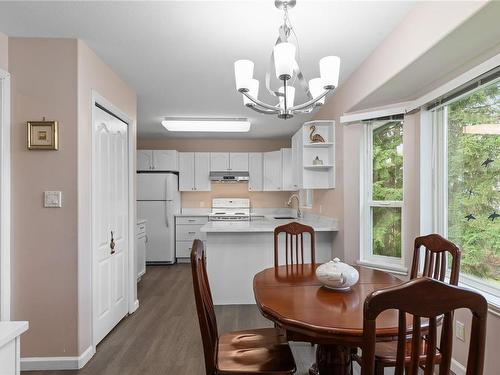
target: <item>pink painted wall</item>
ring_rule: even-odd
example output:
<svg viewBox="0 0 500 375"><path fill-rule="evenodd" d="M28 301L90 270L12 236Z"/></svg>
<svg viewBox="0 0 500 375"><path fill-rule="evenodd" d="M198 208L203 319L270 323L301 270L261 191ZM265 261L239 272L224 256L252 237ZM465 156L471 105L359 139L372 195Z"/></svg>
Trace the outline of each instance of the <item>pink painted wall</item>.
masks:
<svg viewBox="0 0 500 375"><path fill-rule="evenodd" d="M284 148L291 147L290 143L290 139L209 139L181 138L177 139L169 138L163 138L159 139L138 139L138 149L173 149L186 152L200 151L213 152L211 151L228 152L260 152L277 150ZM286 203L291 192L248 192L248 184L212 184L212 190L209 192L181 192L182 208L210 208L212 198L229 197L235 197L250 198L252 207L257 208L265 208L286 207Z"/></svg>
<svg viewBox="0 0 500 375"><path fill-rule="evenodd" d="M128 116L133 122L128 126L133 138L136 139L137 97L135 91L130 87L82 41L78 40L77 44L78 56L78 157L78 258L78 333L78 351L81 355L92 343L92 333L91 320L92 316L91 303L92 298L91 291L91 263L90 250L92 245L90 236L91 220L90 200L91 194L91 139L92 89L98 93ZM135 155L130 156L135 161ZM135 143L131 146L135 149ZM135 195L134 190L130 194ZM135 213L131 216L135 217Z"/></svg>
<svg viewBox="0 0 500 375"><path fill-rule="evenodd" d="M90 207L91 171L91 94L94 89L133 119L130 129L135 140L136 131L137 101L135 92L130 88L82 42L74 39L11 38L9 45L9 62L12 78L12 310L12 320L29 320L31 329L23 336L22 357L57 357L80 356L92 343L91 316L91 244L90 239L91 217ZM58 151L28 151L26 147L26 120L40 120L44 117L59 121L60 146ZM43 190L61 190L63 194L63 207L59 209L43 208Z"/></svg>
<svg viewBox="0 0 500 375"><path fill-rule="evenodd" d="M7 71L8 71L8 38L6 34L0 33L0 69Z"/></svg>
<svg viewBox="0 0 500 375"><path fill-rule="evenodd" d="M9 64L12 80L12 170L12 320L29 320L31 329L23 335L22 356L77 356L77 312L78 308L77 293L77 184L77 44L76 40L66 39L9 38ZM26 122L30 120L41 120L44 116L49 120L57 120L59 124L60 147L58 151L28 151L26 144ZM43 208L43 194L44 190L61 190L63 195L63 207L56 209Z"/></svg>

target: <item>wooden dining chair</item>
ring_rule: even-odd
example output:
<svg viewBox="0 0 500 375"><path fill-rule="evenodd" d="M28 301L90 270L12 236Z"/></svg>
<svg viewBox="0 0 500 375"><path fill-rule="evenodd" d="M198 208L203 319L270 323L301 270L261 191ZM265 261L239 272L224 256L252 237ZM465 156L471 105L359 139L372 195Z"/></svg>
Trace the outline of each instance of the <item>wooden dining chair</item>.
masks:
<svg viewBox="0 0 500 375"><path fill-rule="evenodd" d="M391 309L398 310L398 336L395 375L401 375L405 373L411 375L417 375L421 366L424 370L423 375L434 375L436 353L440 353L441 358L438 375L448 375L450 371L452 353L453 331L453 312L457 309L465 308L470 310L473 316L469 347L466 375L483 375L487 312L488 307L485 298L478 293L447 284L428 277L422 277L410 281L401 285L376 291L366 298L364 305L363 338L361 375L375 375L376 327L376 318L385 311ZM407 313L412 315L412 330L411 334L412 348L409 361L406 360L407 327ZM421 329L421 318L428 318L429 332L424 335ZM439 348L437 338L437 319L443 317ZM425 362L422 367L422 354L425 356ZM419 348L425 348L423 354Z"/></svg>
<svg viewBox="0 0 500 375"><path fill-rule="evenodd" d="M279 226L274 229L274 261L275 267L279 266L279 235L284 232L285 236L285 259L286 265L300 264L304 264L304 234L309 233L310 240L311 264L315 264L315 232L312 227L295 222L291 222L291 223Z"/></svg>
<svg viewBox="0 0 500 375"><path fill-rule="evenodd" d="M432 234L424 236L417 237L414 242L414 249L410 279L414 279L421 276L428 277L441 281L445 281L445 277L448 269L447 267L448 255L451 259L449 284L453 285L457 285L459 276L461 252L457 246L438 234ZM376 374L383 374L386 367L395 367L396 361L397 344L394 341L378 342L375 351L375 362ZM408 340L406 349L407 357L407 363L410 359L410 355L412 350L412 342ZM352 357L359 365L363 360L356 352ZM433 358L437 364L442 359L439 353ZM425 355L421 355L421 363L425 363ZM424 252L424 257L421 263L421 253ZM420 349L424 353L424 347Z"/></svg>
<svg viewBox="0 0 500 375"><path fill-rule="evenodd" d="M216 317L206 269L206 261L203 244L200 240L195 240L192 247L191 262L194 292L197 311L202 339L205 362L206 375L269 374L294 374L296 367L293 356L285 337L276 328L270 328L240 331L218 336Z"/></svg>

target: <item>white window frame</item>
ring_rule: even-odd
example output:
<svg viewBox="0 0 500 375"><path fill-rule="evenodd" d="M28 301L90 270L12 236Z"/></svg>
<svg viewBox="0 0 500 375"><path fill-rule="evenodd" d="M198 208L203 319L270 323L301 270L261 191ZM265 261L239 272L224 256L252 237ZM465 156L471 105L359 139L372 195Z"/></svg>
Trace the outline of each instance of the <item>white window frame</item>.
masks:
<svg viewBox="0 0 500 375"><path fill-rule="evenodd" d="M394 273L406 274L407 270L405 266L406 258L406 252L404 248L405 241L404 220L404 194L402 201L375 201L372 199L373 179L373 131L378 128L369 121L364 126L364 133L362 145L363 154L361 158L361 171L360 188L361 208L360 243L360 251L358 264L381 269L388 270ZM373 226L372 207L396 208L400 208L401 212L401 258L377 255L373 255L372 240ZM403 176L403 192L405 187L405 180ZM403 137L403 146L404 144L404 135Z"/></svg>
<svg viewBox="0 0 500 375"><path fill-rule="evenodd" d="M433 230L446 238L448 237L448 136L448 110L447 106L451 103L449 103L432 111L432 117L433 179L433 195L432 199L433 203ZM484 295L490 305L490 310L495 314L500 315L500 288L497 288L475 276L460 272L459 279L459 285L479 292ZM469 95L483 87L481 87L469 92L463 96Z"/></svg>

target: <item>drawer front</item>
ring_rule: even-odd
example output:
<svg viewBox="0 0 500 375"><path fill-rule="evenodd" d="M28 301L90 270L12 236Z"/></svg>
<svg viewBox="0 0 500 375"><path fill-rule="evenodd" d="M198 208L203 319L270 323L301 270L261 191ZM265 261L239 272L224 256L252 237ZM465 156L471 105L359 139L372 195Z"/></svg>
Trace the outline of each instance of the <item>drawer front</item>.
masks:
<svg viewBox="0 0 500 375"><path fill-rule="evenodd" d="M144 223L140 224L137 224L137 235L138 235L142 234L146 232L146 224Z"/></svg>
<svg viewBox="0 0 500 375"><path fill-rule="evenodd" d="M191 256L192 246L193 242L189 241L177 241L176 244L176 258L188 258Z"/></svg>
<svg viewBox="0 0 500 375"><path fill-rule="evenodd" d="M177 225L176 228L176 240L179 241L194 241L192 240L197 239L204 240L206 237L206 233L201 232L200 229L203 225Z"/></svg>
<svg viewBox="0 0 500 375"><path fill-rule="evenodd" d="M208 221L208 216L195 216L189 217L185 216L187 217L176 217L176 220L177 224L198 224L198 225L202 224L206 224Z"/></svg>

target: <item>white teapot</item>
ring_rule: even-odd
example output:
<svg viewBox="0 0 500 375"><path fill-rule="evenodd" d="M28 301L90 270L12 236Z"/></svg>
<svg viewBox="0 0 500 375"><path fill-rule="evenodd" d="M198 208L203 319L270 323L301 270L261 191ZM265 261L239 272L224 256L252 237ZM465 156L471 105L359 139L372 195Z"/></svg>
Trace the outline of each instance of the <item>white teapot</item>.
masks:
<svg viewBox="0 0 500 375"><path fill-rule="evenodd" d="M359 273L357 269L345 263L341 262L339 258L334 258L333 260L319 266L316 270L316 275L319 281L324 284L325 287L336 290L344 291L349 289L357 283L359 279Z"/></svg>

